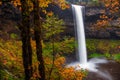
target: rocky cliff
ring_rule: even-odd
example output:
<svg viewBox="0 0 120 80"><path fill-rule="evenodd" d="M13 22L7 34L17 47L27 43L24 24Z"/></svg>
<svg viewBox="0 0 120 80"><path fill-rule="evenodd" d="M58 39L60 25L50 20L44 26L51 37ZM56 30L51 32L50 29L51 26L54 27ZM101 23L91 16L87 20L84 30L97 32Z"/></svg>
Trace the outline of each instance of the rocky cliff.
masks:
<svg viewBox="0 0 120 80"><path fill-rule="evenodd" d="M100 15L104 14L103 13L103 9L105 8L98 6L100 7L85 7L84 19L85 29L86 37L88 38L92 38L107 39L120 39L120 18L117 17L117 18L112 21L111 22L112 26L104 28L98 29L97 30L94 26L93 28L93 24L95 24L97 20L100 20ZM65 26L67 26L66 34L69 35L73 35L74 33L74 29L73 31L74 27L74 20L71 6L70 8L65 10L61 10L59 7L55 6L50 6L52 7L47 10L51 10L57 15L58 15L59 18L64 20L65 22Z"/></svg>
<svg viewBox="0 0 120 80"><path fill-rule="evenodd" d="M103 8L101 7L85 7L84 19L85 29L86 37L89 38L103 38L120 39L120 19L118 18L116 18L116 19L112 21L113 26L105 28L97 29L96 30L94 26L93 28L93 24L97 22L96 21L100 19L100 17L99 17L102 13ZM17 26L16 26L19 22L21 19L21 14L19 10L12 5L13 4L7 3L9 4L5 4L1 6L0 7L0 37L7 38L9 38L11 33L19 34L20 32ZM49 8L46 9L49 11L53 11L59 18L64 20L65 22L66 30L64 34L66 35L73 36L75 35L74 26L74 20L71 6L70 8L65 10L61 10L58 6L52 5L51 4ZM43 16L44 18L44 15Z"/></svg>

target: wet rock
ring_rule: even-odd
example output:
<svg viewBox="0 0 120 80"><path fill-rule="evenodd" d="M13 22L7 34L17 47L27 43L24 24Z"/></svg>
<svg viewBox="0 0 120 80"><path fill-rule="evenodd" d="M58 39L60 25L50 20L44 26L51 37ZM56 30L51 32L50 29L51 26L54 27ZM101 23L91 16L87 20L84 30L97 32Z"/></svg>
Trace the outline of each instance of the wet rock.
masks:
<svg viewBox="0 0 120 80"><path fill-rule="evenodd" d="M87 38L94 38L107 39L111 39L109 38L114 39L120 39L120 30L117 26L119 26L119 23L118 23L120 20L116 18L114 19L116 20L111 21L111 25L114 26L115 26L117 27L110 27L99 29L101 30L95 29L94 25L93 27L94 22L95 24L97 20L100 20L100 14L101 16L104 12L104 7L86 7L85 9L85 13L83 13L85 17L84 18L85 29L85 33ZM67 29L65 30L67 30L64 34L68 35L68 31L69 31L69 35L71 35L75 34L72 29L74 29L74 20L73 16L72 7L69 7L71 8L65 10L61 10L58 6L50 6L52 7L48 10L52 10L56 15L58 15L59 18L64 20L65 21L65 25Z"/></svg>
<svg viewBox="0 0 120 80"><path fill-rule="evenodd" d="M87 78L84 80L120 80L120 75L119 77L120 73L119 69L120 67L120 63L118 63L114 61L109 61L108 63L104 64L99 64L99 70L98 68L99 71L97 73L93 72L89 72ZM100 76L99 72L100 70L103 74L106 73L106 74L102 76L102 73ZM108 76L108 79L107 79L104 77L105 75ZM94 76L94 77L93 78L93 76Z"/></svg>

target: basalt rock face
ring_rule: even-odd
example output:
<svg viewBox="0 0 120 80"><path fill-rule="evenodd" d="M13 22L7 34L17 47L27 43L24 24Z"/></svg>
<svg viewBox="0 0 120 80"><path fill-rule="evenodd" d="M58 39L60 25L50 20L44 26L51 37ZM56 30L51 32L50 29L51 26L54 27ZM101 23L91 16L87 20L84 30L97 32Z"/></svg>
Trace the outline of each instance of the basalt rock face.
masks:
<svg viewBox="0 0 120 80"><path fill-rule="evenodd" d="M85 33L87 38L105 38L114 39L112 38L116 39L120 39L120 19L118 18L112 21L113 26L118 26L116 27L110 27L99 29L94 29L96 28L92 26L94 25L92 24L97 23L95 22L101 18L99 17L103 12L103 8L101 7L85 7L85 12L83 12L85 28ZM0 6L0 37L6 38L6 39L10 37L9 33L10 34L12 33L19 34L20 32L17 28L19 27L16 27L17 23L20 23L21 19L21 12L10 3L6 3L8 4L2 4L4 5ZM71 8L65 10L61 10L58 6L54 5L50 5L48 9L47 7L47 11L53 11L55 15L57 15L59 18L64 20L66 28L64 33L61 34L65 35L70 36L75 36L74 21L72 9L72 7L69 7ZM45 17L44 13L42 16L43 17Z"/></svg>
<svg viewBox="0 0 120 80"><path fill-rule="evenodd" d="M83 12L84 19L85 29L85 33L87 38L92 38L107 39L120 39L120 26L119 28L120 24L120 20L117 18L110 23L114 26L111 27L108 27L99 29L95 29L95 27L93 27L93 24L95 24L97 20L100 20L100 15L104 14L103 13L103 9L105 8L101 7L85 7L85 12ZM73 36L75 35L74 31L75 33L74 28L74 17L73 19L74 15L73 17L72 7L69 7L71 8L65 10L61 10L58 6L52 6L47 10L51 10L57 15L58 15L59 18L64 20L65 22L66 30L65 34L67 35L71 35Z"/></svg>
<svg viewBox="0 0 120 80"><path fill-rule="evenodd" d="M86 14L85 25L86 37L91 38L107 39L120 39L120 20L117 16L113 21L112 20L110 24L112 25L109 27L104 27L99 29L95 28L99 26L94 27L93 24L95 24L97 20L100 20L100 15L104 14L103 13L103 9L105 8L99 7L89 7L91 8L87 7L86 8L86 12L85 16Z"/></svg>
<svg viewBox="0 0 120 80"><path fill-rule="evenodd" d="M92 28L87 28L86 31L86 37L91 38L105 39L120 39L120 28L114 27L110 27L108 28L104 28L97 30L92 30Z"/></svg>

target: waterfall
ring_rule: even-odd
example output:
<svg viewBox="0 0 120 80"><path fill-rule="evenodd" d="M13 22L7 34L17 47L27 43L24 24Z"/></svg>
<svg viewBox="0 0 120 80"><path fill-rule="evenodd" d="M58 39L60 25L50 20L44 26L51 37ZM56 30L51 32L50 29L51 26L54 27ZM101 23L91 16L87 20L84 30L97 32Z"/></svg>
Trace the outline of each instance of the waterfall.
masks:
<svg viewBox="0 0 120 80"><path fill-rule="evenodd" d="M105 63L109 62L105 59L100 59L96 58L90 59L91 60L87 61L87 53L86 49L85 34L84 28L83 13L84 7L82 6L76 5L72 5L73 15L75 23L75 28L77 43L77 51L76 56L77 54L78 61L68 64L67 67L73 67L77 70L82 69L80 68L85 69L89 70L87 71L97 72L95 73L103 77L108 80L112 80L112 78L110 74L106 72L103 72L98 69L99 66L97 64L101 63Z"/></svg>
<svg viewBox="0 0 120 80"><path fill-rule="evenodd" d="M75 68L76 68L76 70L82 69L80 68L91 70L89 71L94 71L94 72L98 71L97 67L99 67L95 64L103 63L107 63L107 60L105 59L100 59L96 58L90 59L91 60L87 61L87 55L86 46L85 35L84 26L83 15L84 11L83 13L84 7L82 6L76 5L72 5L73 15L75 23L75 28L76 36L77 44L77 48L76 55L78 59L78 61L71 63L66 67L71 67L71 66Z"/></svg>
<svg viewBox="0 0 120 80"><path fill-rule="evenodd" d="M86 47L85 36L84 25L83 16L83 12L82 12L84 8L83 6L73 5L72 4L73 13L75 20L74 18L75 24L75 28L76 32L77 42L78 46L76 47L78 47L77 51L76 55L77 53L77 57L81 65L82 64L86 64L87 62L87 56Z"/></svg>

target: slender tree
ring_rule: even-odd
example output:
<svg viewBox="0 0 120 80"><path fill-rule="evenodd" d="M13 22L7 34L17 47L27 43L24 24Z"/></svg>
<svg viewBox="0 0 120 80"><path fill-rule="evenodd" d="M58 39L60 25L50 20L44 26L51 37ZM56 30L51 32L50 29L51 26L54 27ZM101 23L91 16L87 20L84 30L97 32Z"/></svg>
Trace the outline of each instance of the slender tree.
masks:
<svg viewBox="0 0 120 80"><path fill-rule="evenodd" d="M66 6L65 0L2 0L1 2L0 0L0 4L2 3L4 4L6 2L11 2L21 10L22 18L22 20L20 24L19 25L20 30L21 30L22 46L22 53L23 63L25 75L25 80L30 80L32 76L32 51L30 39L31 38L30 33L30 15L31 11L34 11L34 33L36 44L36 49L37 59L39 62L39 67L38 65L39 72L39 76L40 74L39 80L45 80L45 69L43 57L42 52L42 43L41 45L42 36L41 38L42 24L41 15L44 11L46 14L45 8L47 8L49 4L52 4L50 3L57 5L63 9L67 8L69 6ZM34 3L31 3L32 2Z"/></svg>
<svg viewBox="0 0 120 80"><path fill-rule="evenodd" d="M22 6L21 4L22 12L22 24L20 28L21 32L22 42L22 52L23 62L25 73L25 80L30 80L30 79L32 76L32 51L30 39L30 22L29 24L30 20L30 16L28 0L21 0L21 2Z"/></svg>
<svg viewBox="0 0 120 80"><path fill-rule="evenodd" d="M42 43L41 45L42 36L41 38L42 32L41 34L42 28L42 21L40 17L40 14L41 8L39 8L39 1L38 0L34 0L33 2L34 8L34 33L36 44L36 49L37 59L39 62L40 63L38 67L39 73L41 77L40 76L39 80L45 80L45 69L43 57L42 52Z"/></svg>

